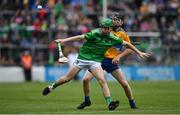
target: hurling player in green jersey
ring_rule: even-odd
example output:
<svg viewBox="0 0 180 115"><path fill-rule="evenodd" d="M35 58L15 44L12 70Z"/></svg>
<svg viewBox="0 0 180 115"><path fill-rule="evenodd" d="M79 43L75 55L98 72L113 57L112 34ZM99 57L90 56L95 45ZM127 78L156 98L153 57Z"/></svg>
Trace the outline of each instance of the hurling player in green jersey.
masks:
<svg viewBox="0 0 180 115"><path fill-rule="evenodd" d="M42 95L46 95L48 94L56 88L56 87L66 83L73 79L78 72L82 69L85 69L90 71L96 78L102 89L103 94L109 110L115 110L115 108L119 106L119 101L112 101L112 99L110 93L109 88L105 79L103 70L101 66L101 61L103 60L104 56L104 54L109 47L119 44L128 46L131 49L135 52L141 57L144 58L149 56L149 54L145 53L140 51L131 44L120 39L112 34L111 35L111 30L113 26L113 23L111 19L105 19L101 21L101 27L90 32L82 35L78 35L76 36L63 39L56 39L55 42L65 43L65 42L81 40L82 39L86 39L86 41L82 46L80 49L78 57L75 63L74 62L74 67L71 68L67 74L59 78L59 80L58 80L51 85L45 88L44 89L42 93L44 94Z"/></svg>

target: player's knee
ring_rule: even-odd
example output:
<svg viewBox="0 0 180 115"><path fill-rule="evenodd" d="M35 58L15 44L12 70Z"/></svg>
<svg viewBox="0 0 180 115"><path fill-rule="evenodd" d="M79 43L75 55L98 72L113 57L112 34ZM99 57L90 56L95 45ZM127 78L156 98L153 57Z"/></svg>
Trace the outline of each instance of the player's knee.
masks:
<svg viewBox="0 0 180 115"><path fill-rule="evenodd" d="M122 81L122 86L125 90L126 89L130 86L129 85L125 80L123 83Z"/></svg>
<svg viewBox="0 0 180 115"><path fill-rule="evenodd" d="M83 83L87 83L91 80L88 78L84 78L83 81Z"/></svg>
<svg viewBox="0 0 180 115"><path fill-rule="evenodd" d="M106 83L105 79L98 79L98 82L101 84L105 84Z"/></svg>

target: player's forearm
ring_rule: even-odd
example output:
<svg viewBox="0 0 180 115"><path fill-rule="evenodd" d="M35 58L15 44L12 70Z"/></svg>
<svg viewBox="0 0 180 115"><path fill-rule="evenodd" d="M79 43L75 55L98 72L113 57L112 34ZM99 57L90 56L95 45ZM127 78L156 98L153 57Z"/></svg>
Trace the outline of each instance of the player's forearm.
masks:
<svg viewBox="0 0 180 115"><path fill-rule="evenodd" d="M136 48L135 46L130 43L126 42L123 42L123 44L127 46L131 49L136 53L139 55L140 55L141 51Z"/></svg>
<svg viewBox="0 0 180 115"><path fill-rule="evenodd" d="M55 42L59 42L64 43L65 42L76 41L80 40L84 38L84 35L79 35L71 37L70 37L63 39L56 39Z"/></svg>
<svg viewBox="0 0 180 115"><path fill-rule="evenodd" d="M84 38L84 35L76 35L78 36L69 37L65 39L64 38L64 42L75 41L79 40Z"/></svg>
<svg viewBox="0 0 180 115"><path fill-rule="evenodd" d="M120 58L121 58L126 56L132 53L132 50L128 48L126 49L121 53L118 55L116 56Z"/></svg>

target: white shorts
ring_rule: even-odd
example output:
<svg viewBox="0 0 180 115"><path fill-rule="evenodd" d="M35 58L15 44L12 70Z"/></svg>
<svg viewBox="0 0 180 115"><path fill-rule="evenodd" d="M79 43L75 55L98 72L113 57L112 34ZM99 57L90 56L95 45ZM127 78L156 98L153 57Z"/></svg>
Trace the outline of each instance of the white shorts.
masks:
<svg viewBox="0 0 180 115"><path fill-rule="evenodd" d="M101 62L91 61L78 59L74 62L74 65L81 69L85 69L89 70L99 67L101 67Z"/></svg>

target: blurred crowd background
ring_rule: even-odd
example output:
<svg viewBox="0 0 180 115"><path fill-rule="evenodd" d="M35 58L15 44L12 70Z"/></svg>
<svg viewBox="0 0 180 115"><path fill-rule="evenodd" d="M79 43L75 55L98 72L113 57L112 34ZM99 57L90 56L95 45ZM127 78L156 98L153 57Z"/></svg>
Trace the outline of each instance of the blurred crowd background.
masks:
<svg viewBox="0 0 180 115"><path fill-rule="evenodd" d="M50 44L50 42L57 38L64 38L89 32L90 30L98 27L99 20L102 19L103 0L29 0L0 0L0 66L15 66L20 65L22 53L28 50L32 56L33 65L55 65L58 57L58 53L56 44ZM122 59L121 64L130 65L180 65L180 0L107 0L108 16L115 12L119 13L124 16L124 22L123 27L128 34L133 42L141 42L141 44L136 46L143 51L149 52L153 55L146 60L142 60L134 54ZM72 60L75 58L79 48L84 41L78 42L71 42L63 45L63 53ZM43 8L41 9L37 9L37 4L42 4Z"/></svg>

